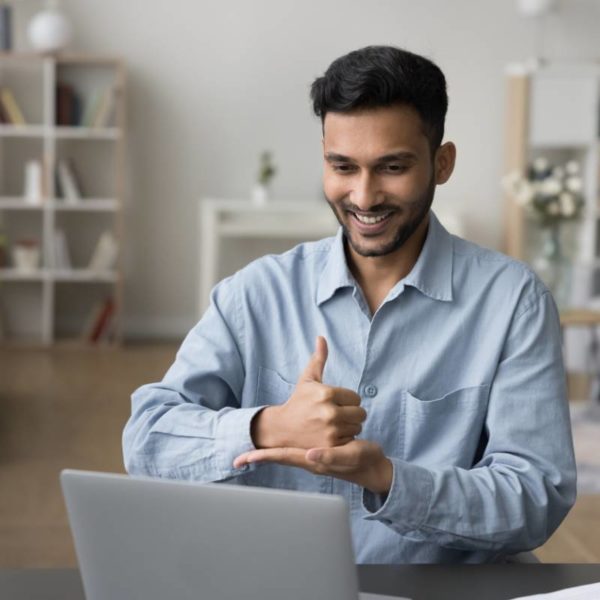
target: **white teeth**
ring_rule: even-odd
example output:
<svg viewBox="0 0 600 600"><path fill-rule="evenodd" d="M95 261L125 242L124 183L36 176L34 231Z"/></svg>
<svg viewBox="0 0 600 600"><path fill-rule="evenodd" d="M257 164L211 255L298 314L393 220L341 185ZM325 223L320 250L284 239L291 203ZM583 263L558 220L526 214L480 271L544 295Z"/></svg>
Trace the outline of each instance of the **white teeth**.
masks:
<svg viewBox="0 0 600 600"><path fill-rule="evenodd" d="M389 212L382 215L375 217L368 217L359 215L355 213L354 212L354 216L361 222L365 224L374 224L379 222L385 219L389 216Z"/></svg>

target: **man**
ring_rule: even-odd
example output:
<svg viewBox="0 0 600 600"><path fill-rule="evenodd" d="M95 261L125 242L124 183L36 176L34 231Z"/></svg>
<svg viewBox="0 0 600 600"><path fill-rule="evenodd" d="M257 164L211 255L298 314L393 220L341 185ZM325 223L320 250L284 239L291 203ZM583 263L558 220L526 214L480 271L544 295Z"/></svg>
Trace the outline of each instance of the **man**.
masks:
<svg viewBox="0 0 600 600"><path fill-rule="evenodd" d="M207 313L188 335L162 382L144 386L133 394L133 412L124 432L125 464L130 473L210 482L219 481L344 495L350 507L356 559L360 563L486 562L541 545L551 535L575 501L575 474L557 310L550 294L525 265L448 234L430 210L436 186L447 182L453 170L456 150L451 142L442 143L447 102L445 79L438 67L423 57L393 47L367 47L337 59L312 86L313 107L323 124L324 193L341 226L336 237L301 245L281 255L262 257L215 287Z"/></svg>

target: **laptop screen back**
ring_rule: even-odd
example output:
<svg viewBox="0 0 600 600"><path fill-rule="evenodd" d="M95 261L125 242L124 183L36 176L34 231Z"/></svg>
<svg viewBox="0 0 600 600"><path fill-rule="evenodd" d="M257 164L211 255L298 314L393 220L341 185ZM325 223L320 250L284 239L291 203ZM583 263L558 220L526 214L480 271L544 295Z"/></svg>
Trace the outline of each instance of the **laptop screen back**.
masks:
<svg viewBox="0 0 600 600"><path fill-rule="evenodd" d="M358 598L358 588L346 505L341 497L219 484L201 484L99 473L65 470L60 476L87 600L123 599L160 600L167 598L203 600L354 600Z"/></svg>

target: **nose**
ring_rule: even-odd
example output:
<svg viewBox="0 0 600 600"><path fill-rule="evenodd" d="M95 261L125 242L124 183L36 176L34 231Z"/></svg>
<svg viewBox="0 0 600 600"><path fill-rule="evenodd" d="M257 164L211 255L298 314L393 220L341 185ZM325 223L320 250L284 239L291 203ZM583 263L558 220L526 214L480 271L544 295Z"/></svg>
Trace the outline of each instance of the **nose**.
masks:
<svg viewBox="0 0 600 600"><path fill-rule="evenodd" d="M358 208L362 211L368 212L372 207L378 204L378 200L377 179L366 169L359 177L355 179L355 185L354 185L350 195L350 201Z"/></svg>

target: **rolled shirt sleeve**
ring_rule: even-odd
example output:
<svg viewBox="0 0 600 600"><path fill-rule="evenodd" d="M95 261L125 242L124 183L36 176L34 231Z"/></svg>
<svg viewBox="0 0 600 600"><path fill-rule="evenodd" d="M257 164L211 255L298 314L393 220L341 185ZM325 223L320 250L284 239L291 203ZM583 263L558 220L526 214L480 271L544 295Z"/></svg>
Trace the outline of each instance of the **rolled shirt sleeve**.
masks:
<svg viewBox="0 0 600 600"><path fill-rule="evenodd" d="M366 519L380 521L407 538L457 549L477 549L508 553L535 548L546 540L559 525L576 499L576 472L566 390L566 382L561 349L561 335L558 315L552 296L546 291L514 316L491 388L483 437L487 440L481 458L469 469L454 467L428 468L391 457L394 471L392 486L386 498L363 490L363 505Z"/></svg>
<svg viewBox="0 0 600 600"><path fill-rule="evenodd" d="M142 386L132 394L132 414L123 431L124 462L128 473L180 479L191 479L201 482L219 481L236 476L249 468L234 469L232 463L236 456L254 448L250 433L251 420L262 406L240 408L240 398L245 376L243 358L241 354L243 328L236 302L235 291L230 278L221 282L212 292L210 306L201 320L187 336L178 352L174 363L160 382Z"/></svg>

